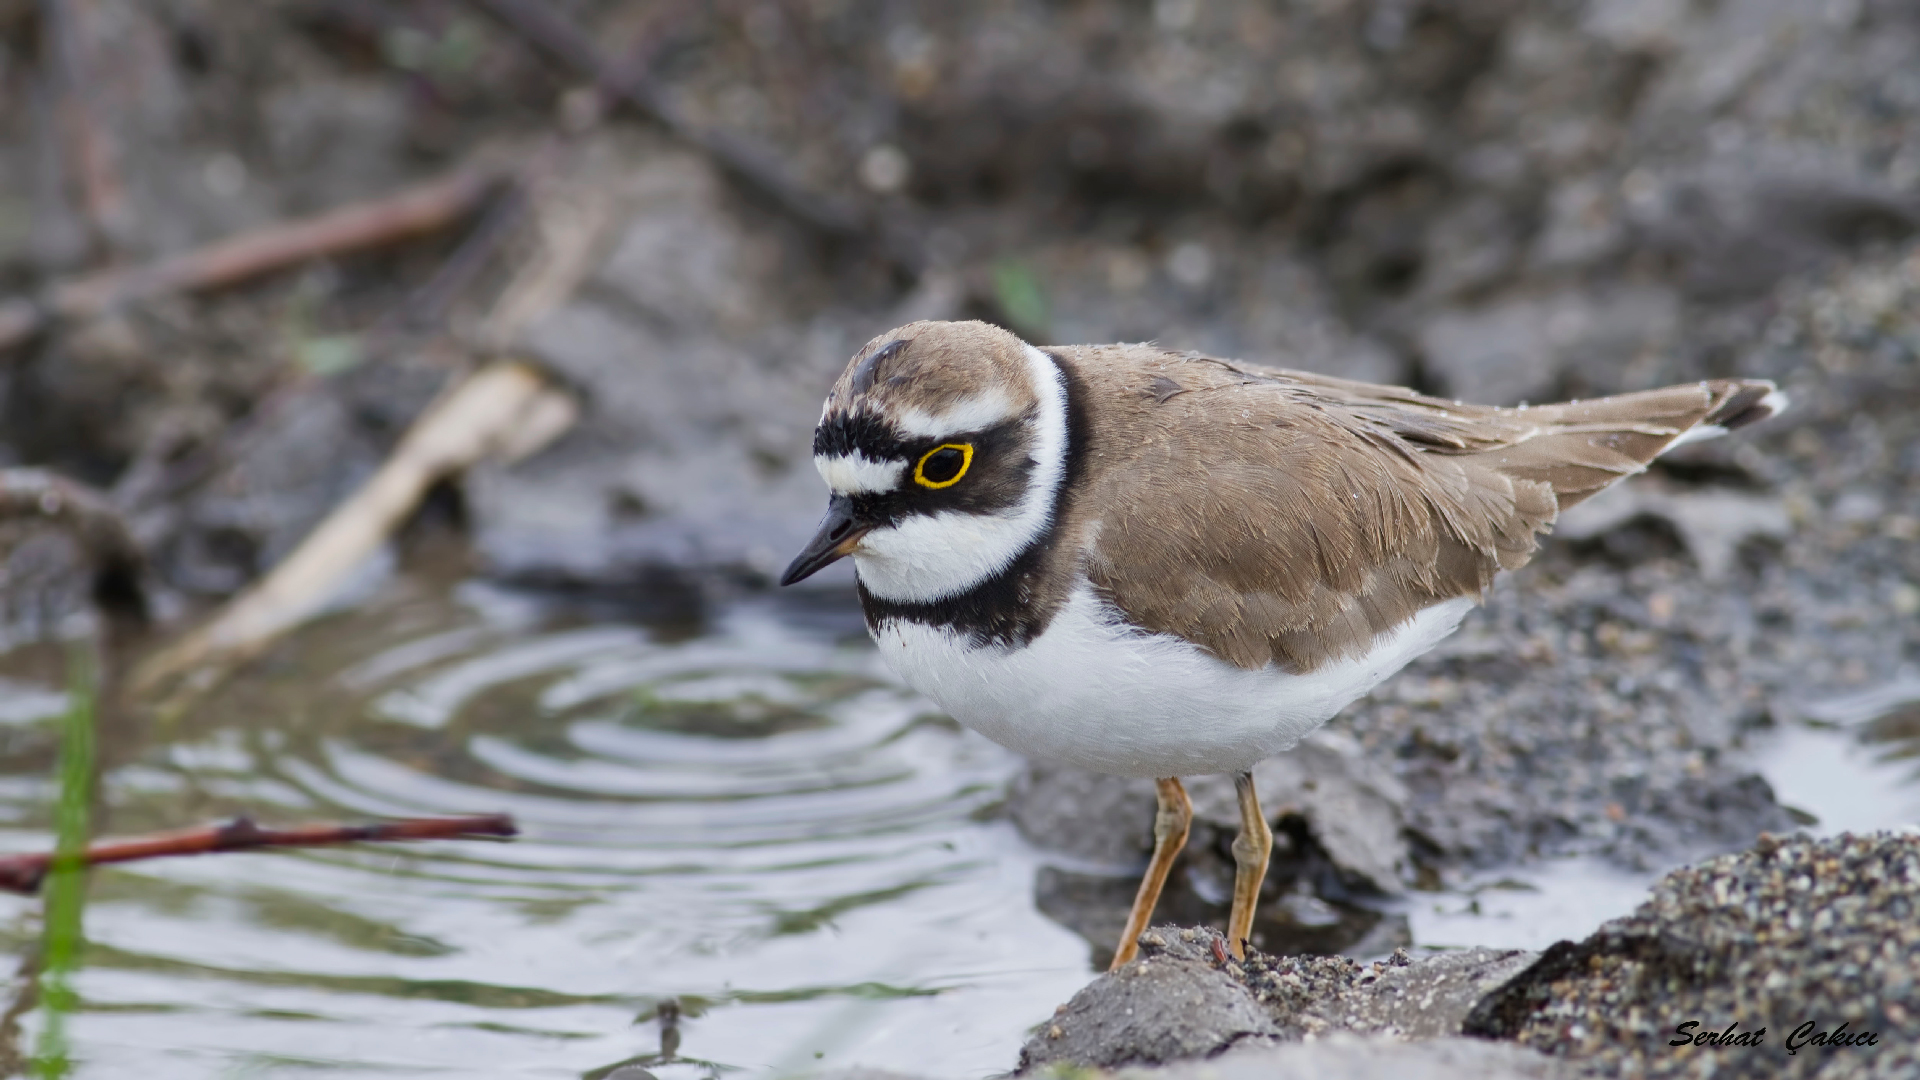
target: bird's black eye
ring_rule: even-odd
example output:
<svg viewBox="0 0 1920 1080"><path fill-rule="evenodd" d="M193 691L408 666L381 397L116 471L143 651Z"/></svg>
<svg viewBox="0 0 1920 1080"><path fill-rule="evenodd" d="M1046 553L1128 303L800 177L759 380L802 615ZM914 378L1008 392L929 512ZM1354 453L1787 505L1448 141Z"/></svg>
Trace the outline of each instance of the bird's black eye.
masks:
<svg viewBox="0 0 1920 1080"><path fill-rule="evenodd" d="M945 488L959 481L969 469L974 447L970 444L944 444L929 451L920 458L914 469L913 478L917 484L930 489Z"/></svg>

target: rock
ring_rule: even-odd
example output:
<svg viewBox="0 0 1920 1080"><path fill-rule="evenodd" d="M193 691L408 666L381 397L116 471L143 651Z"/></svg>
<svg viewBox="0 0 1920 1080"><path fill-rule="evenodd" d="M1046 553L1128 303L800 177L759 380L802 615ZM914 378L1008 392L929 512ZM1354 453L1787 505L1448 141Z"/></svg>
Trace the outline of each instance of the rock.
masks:
<svg viewBox="0 0 1920 1080"><path fill-rule="evenodd" d="M1807 719L1837 727L1870 729L1888 720L1894 720L1920 706L1920 671L1904 670L1887 683L1850 693L1800 701L1794 704L1794 710Z"/></svg>
<svg viewBox="0 0 1920 1080"><path fill-rule="evenodd" d="M1466 1017L1482 998L1532 963L1536 955L1525 951L1477 948L1413 958L1400 948L1389 959L1362 966L1345 958L1272 956L1256 951L1228 970L1248 985L1289 1038L1316 1037L1331 1031L1406 1039L1442 1038L1461 1035Z"/></svg>
<svg viewBox="0 0 1920 1080"><path fill-rule="evenodd" d="M404 87L375 77L303 81L272 91L259 103L265 126L265 146L273 167L287 179L282 190L291 205L312 212L389 190L403 183L408 171L405 157L410 108Z"/></svg>
<svg viewBox="0 0 1920 1080"><path fill-rule="evenodd" d="M1581 176L1562 181L1548 197L1546 218L1528 253L1530 271L1547 272L1602 262L1620 253L1627 240L1627 230L1615 185L1600 177Z"/></svg>
<svg viewBox="0 0 1920 1080"><path fill-rule="evenodd" d="M1639 908L1577 943L1561 941L1542 954L1478 949L1414 960L1403 953L1365 967L1337 958L1273 957L1254 952L1243 962L1228 960L1217 932L1157 926L1141 939L1144 959L1089 986L1029 1046L1022 1064L1156 1062L1215 1055L1223 1046L1353 1034L1408 1040L1413 1048L1462 1034L1509 1041L1613 1075L1776 1077L1911 1075L1920 1064L1920 1019L1912 958L1920 949L1920 832L1827 838L1765 836L1748 852L1714 858L1666 875ZM1132 995L1160 985L1195 1009L1222 1011L1187 1015L1188 1040L1167 1033L1171 1021ZM1669 1039L1711 1032L1749 1035L1758 1041L1670 1048ZM1285 1061L1243 1050L1208 1067L1239 1069L1238 1061ZM1549 1069L1521 1075L1558 1075L1528 1054L1504 1056L1513 1067ZM1872 1045L1835 1042L1836 1033L1875 1037ZM1039 1057L1041 1044L1062 1049L1055 1057Z"/></svg>
<svg viewBox="0 0 1920 1080"><path fill-rule="evenodd" d="M1157 1068L1128 1068L1116 1073L1117 1080L1560 1080L1577 1075L1574 1067L1538 1052L1515 1046L1467 1038L1451 1038L1412 1042L1337 1034L1309 1043L1235 1049L1204 1062L1189 1062Z"/></svg>
<svg viewBox="0 0 1920 1080"><path fill-rule="evenodd" d="M1226 1048L1349 1035L1398 1040L1445 1040L1460 1036L1464 1019L1485 996L1535 960L1535 953L1474 949L1414 959L1401 950L1391 960L1363 966L1343 957L1270 956L1255 950L1243 961L1228 960L1223 937L1215 929L1157 926L1141 937L1142 959L1095 980L1039 1030L1023 1050L1021 1069L1056 1063L1099 1066L1212 1058ZM1165 1008L1175 1002L1193 1010L1183 1017L1171 1022ZM1165 1001L1144 1002L1143 994L1167 993Z"/></svg>
<svg viewBox="0 0 1920 1080"><path fill-rule="evenodd" d="M1402 912L1388 912L1343 898L1346 894L1328 881L1336 875L1317 848L1298 850L1292 837L1280 832L1275 838L1287 837L1287 860L1271 864L1251 931L1256 946L1285 952L1318 955L1379 956L1412 943L1407 918ZM1034 903L1043 914L1085 938L1091 947L1091 962L1096 969L1110 962L1139 884L1138 868L1120 876L1043 865L1036 877ZM1159 918L1224 927L1229 914L1233 867L1229 856L1218 848L1196 849L1191 844L1170 878L1155 911ZM1321 890L1334 894L1334 899L1323 898Z"/></svg>
<svg viewBox="0 0 1920 1080"><path fill-rule="evenodd" d="M1403 811L1408 797L1407 789L1384 766L1368 760L1358 743L1342 731L1321 729L1288 752L1259 762L1253 769L1256 791L1271 822L1291 815L1303 818L1311 834L1353 888L1391 896L1403 892L1403 877L1411 872L1411 857L1404 831ZM1194 778L1188 785L1197 820L1231 835L1241 826L1232 780L1224 775Z"/></svg>
<svg viewBox="0 0 1920 1080"><path fill-rule="evenodd" d="M1234 264L1209 271L1217 280L1199 292L1225 292L1234 309L1231 317L1197 318L1191 304L1193 289L1162 289L1150 287L1157 273L1173 276L1170 267L1156 272L1147 254L1134 244L1115 244L1089 253L1076 246L1056 250L1035 261L1035 272L1052 285L1050 341L1158 340L1172 347L1372 382L1403 384L1410 374L1404 357L1371 335L1356 333L1342 316L1322 273L1286 246L1249 253ZM1175 250L1196 260L1205 251L1208 268L1243 250L1239 239L1229 234L1190 240Z"/></svg>
<svg viewBox="0 0 1920 1080"><path fill-rule="evenodd" d="M1920 835L1908 833L1818 839L1765 837L1748 852L1715 858L1668 874L1633 914L1611 921L1580 943L1561 942L1475 1008L1465 1027L1471 1035L1514 1040L1555 1055L1583 1060L1611 1075L1760 1077L1907 1076L1920 1068L1920 1019L1912 958L1920 952ZM1698 1021L1685 1035L1711 1032L1754 1033L1760 1045L1669 1046L1688 1021ZM1877 1034L1875 1046L1806 1044L1812 1036L1844 1025L1853 1035ZM1800 1040L1799 1053L1788 1053L1790 1037Z"/></svg>
<svg viewBox="0 0 1920 1080"><path fill-rule="evenodd" d="M74 628L88 626L97 571L83 546L66 530L42 522L0 519L0 648L8 648L19 642L73 634Z"/></svg>
<svg viewBox="0 0 1920 1080"><path fill-rule="evenodd" d="M1108 1075L1117 1080L1571 1080L1578 1072L1568 1063L1522 1047L1476 1039L1450 1038L1409 1043L1390 1039L1359 1037L1336 1033L1310 1043L1237 1047L1209 1059L1154 1066L1128 1066ZM819 1080L919 1080L914 1077L885 1071L857 1068L819 1073Z"/></svg>
<svg viewBox="0 0 1920 1080"><path fill-rule="evenodd" d="M0 468L0 651L20 641L68 634L101 612L130 628L145 623L150 612L144 587L145 557L123 517L107 495L44 470Z"/></svg>
<svg viewBox="0 0 1920 1080"><path fill-rule="evenodd" d="M1368 760L1350 735L1322 730L1288 752L1255 765L1255 783L1267 818L1276 827L1274 852L1254 926L1254 943L1272 951L1382 954L1408 941L1404 916L1383 914L1365 901L1400 894L1413 865L1401 814L1408 793L1384 766ZM1034 844L1067 857L1061 866L1044 868L1036 881L1036 902L1043 912L1087 938L1099 958L1107 956L1123 926L1151 840L1156 800L1149 780L1103 776L1063 766L1033 763L1014 782L1008 798L1009 817ZM1163 918L1224 923L1233 873L1230 846L1241 825L1231 778L1207 775L1186 781L1195 814L1189 841L1157 909Z"/></svg>
<svg viewBox="0 0 1920 1080"><path fill-rule="evenodd" d="M1035 761L1014 779L1008 793L1008 814L1023 836L1044 850L1107 866L1122 874L1136 870L1153 844L1152 828L1156 805L1155 787L1152 779L1109 776L1067 766Z"/></svg>
<svg viewBox="0 0 1920 1080"><path fill-rule="evenodd" d="M1438 1039L1461 1035L1467 1015L1485 997L1535 961L1538 955L1527 951L1473 948L1410 959L1402 949L1389 961L1370 964L1342 992L1330 998L1306 1002L1296 1015L1295 1023L1312 1032L1335 1029L1363 1035L1415 1040Z"/></svg>
<svg viewBox="0 0 1920 1080"><path fill-rule="evenodd" d="M1159 1063L1211 1056L1248 1040L1270 1040L1279 1031L1247 987L1189 949L1176 953L1161 951L1149 954L1095 980L1046 1021L1021 1050L1018 1073L1024 1075L1049 1064L1103 1067ZM1181 932L1165 927L1159 933L1177 935Z"/></svg>
<svg viewBox="0 0 1920 1080"><path fill-rule="evenodd" d="M1399 818L1407 790L1384 768L1367 760L1358 744L1345 733L1322 730L1288 752L1258 763L1253 770L1258 794L1270 823L1291 815L1303 818L1309 831L1355 887L1387 895L1398 895L1411 861ZM1033 763L1015 782L1009 794L1009 814L1024 835L1042 848L1096 861L1124 865L1136 863L1151 849L1155 796L1151 780L1105 776L1054 764ZM1186 785L1194 806L1195 823L1230 837L1241 827L1232 779L1222 775L1188 778ZM1206 839L1199 832L1189 845Z"/></svg>
<svg viewBox="0 0 1920 1080"><path fill-rule="evenodd" d="M1747 298L1763 294L1788 275L1813 268L1853 249L1905 238L1920 229L1920 199L1888 187L1870 177L1831 169L1813 170L1790 155L1777 162L1751 159L1713 164L1664 179L1638 203L1631 220L1645 246L1675 261L1682 269L1681 283L1692 295L1710 298Z"/></svg>
<svg viewBox="0 0 1920 1080"><path fill-rule="evenodd" d="M1565 512L1554 524L1554 535L1569 540L1590 540L1647 515L1670 523L1709 581L1723 580L1732 568L1739 546L1753 538L1781 539L1788 535L1792 522L1780 498L1723 490L1687 490L1643 478L1607 490Z"/></svg>
<svg viewBox="0 0 1920 1080"><path fill-rule="evenodd" d="M1619 287L1601 290L1581 286L1532 296L1513 296L1483 308L1446 310L1427 323L1419 336L1426 367L1440 394L1463 400L1499 404L1554 400L1565 371L1593 373L1614 369L1633 356L1671 347L1680 324L1677 298L1663 288Z"/></svg>

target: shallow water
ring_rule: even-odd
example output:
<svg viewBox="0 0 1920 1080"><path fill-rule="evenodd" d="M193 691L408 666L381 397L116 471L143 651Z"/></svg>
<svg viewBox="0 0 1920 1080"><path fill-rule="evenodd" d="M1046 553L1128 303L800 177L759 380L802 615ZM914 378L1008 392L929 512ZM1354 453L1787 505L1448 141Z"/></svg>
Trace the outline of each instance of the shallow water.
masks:
<svg viewBox="0 0 1920 1080"><path fill-rule="evenodd" d="M267 822L511 811L525 832L514 843L442 843L156 861L98 871L86 924L92 944L78 987L86 1003L71 1029L84 1076L594 1075L635 1060L661 1078L790 1073L852 1063L943 1076L979 1076L1010 1068L1026 1031L1090 978L1088 945L1034 910L1033 877L1045 860L991 813L1019 760L940 717L881 668L852 607L737 603L705 622L645 626L474 583L446 589L399 578L371 601L308 628L162 731L103 730L105 831L124 835L247 813ZM1418 943L1538 946L1631 908L1648 878L1564 861L1407 902ZM44 646L0 658L0 846L44 847L62 654ZM1920 796L1862 811L1842 801L1869 774L1882 791L1914 796L1908 763L1857 746L1844 730L1796 728L1782 734L1801 806L1824 799L1853 827L1862 813L1903 821ZM37 935L37 900L0 897L0 933L15 956ZM677 1062L659 1065L662 1001L681 1009Z"/></svg>
<svg viewBox="0 0 1920 1080"><path fill-rule="evenodd" d="M880 670L854 614L737 605L709 626L663 630L583 621L524 598L474 585L438 595L399 584L389 596L308 630L278 654L300 665L263 664L195 708L178 729L121 758L104 779L112 832L136 832L246 811L270 822L500 810L515 814L525 835L511 844L462 842L160 861L100 871L87 924L92 945L73 1037L91 1075L424 1074L572 1076L660 1049L654 1006L669 997L682 1005L680 1056L751 1070L793 1071L843 1061L978 1074L1007 1067L1025 1028L1086 980L1087 947L1031 908L1035 856L1004 825L981 822L1019 762L940 718ZM44 759L0 781L13 849L44 845ZM18 676L6 695L15 725L58 710L60 695ZM17 954L34 931L34 901L6 899L8 947Z"/></svg>

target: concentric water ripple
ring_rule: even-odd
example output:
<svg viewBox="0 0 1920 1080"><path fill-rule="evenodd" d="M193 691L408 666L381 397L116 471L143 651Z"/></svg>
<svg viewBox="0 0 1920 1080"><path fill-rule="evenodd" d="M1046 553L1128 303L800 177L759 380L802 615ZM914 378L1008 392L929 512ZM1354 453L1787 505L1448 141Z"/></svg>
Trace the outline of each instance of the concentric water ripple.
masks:
<svg viewBox="0 0 1920 1080"><path fill-rule="evenodd" d="M448 595L401 583L386 598L307 630L165 731L111 745L105 783L111 832L136 832L244 812L270 822L506 810L526 834L513 844L455 843L163 861L104 871L96 878L76 1039L86 1075L579 1075L657 1051L656 1003L674 997L683 1008L681 1063L648 1067L661 1078L735 1069L788 1073L850 1063L970 1076L1009 1067L1024 1029L1086 979L1086 946L1032 910L1033 854L989 813L1017 761L940 717L883 671L851 612L795 620L769 605L736 606L690 637L619 625L579 625L525 597L470 584ZM45 841L47 734L0 755L0 843L25 848ZM61 705L40 657L40 677L7 684L0 728L31 726ZM10 940L17 952L34 932L31 901L11 901Z"/></svg>

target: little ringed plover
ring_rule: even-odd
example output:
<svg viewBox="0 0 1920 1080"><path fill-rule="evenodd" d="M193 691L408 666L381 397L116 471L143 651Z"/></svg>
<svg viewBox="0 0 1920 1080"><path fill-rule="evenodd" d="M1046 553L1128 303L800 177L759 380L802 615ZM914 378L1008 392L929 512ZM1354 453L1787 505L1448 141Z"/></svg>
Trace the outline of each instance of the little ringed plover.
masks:
<svg viewBox="0 0 1920 1080"><path fill-rule="evenodd" d="M1786 397L1765 380L1714 380L1567 404L1502 409L1447 401L1405 390L1137 345L1038 348L983 322L917 322L877 337L856 354L829 394L812 443L816 466L832 492L822 527L781 578L784 586L851 555L868 627L889 666L963 724L1016 751L1101 772L1158 779L1154 850L1113 963L1130 961L1192 818L1180 776L1233 773L1242 817L1228 942L1242 956L1272 841L1248 770L1291 746L1453 631L1499 572L1523 566L1561 511L1635 472L1671 446L1757 422L1785 408Z"/></svg>

